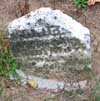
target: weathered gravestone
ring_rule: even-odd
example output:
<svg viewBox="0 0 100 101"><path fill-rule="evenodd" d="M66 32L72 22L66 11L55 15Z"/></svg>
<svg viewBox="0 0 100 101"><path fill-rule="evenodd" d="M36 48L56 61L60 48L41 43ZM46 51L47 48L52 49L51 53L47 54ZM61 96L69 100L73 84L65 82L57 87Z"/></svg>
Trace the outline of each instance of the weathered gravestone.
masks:
<svg viewBox="0 0 100 101"><path fill-rule="evenodd" d="M10 44L13 54L16 58L19 64L24 65L22 64L30 65L35 68L39 67L55 69L66 70L72 69L73 70L82 70L85 68L90 67L90 62L91 64L90 57L91 56L90 49L90 33L88 29L76 21L74 19L58 10L53 10L49 8L40 8L34 12L30 12L30 13L20 18L16 19L9 24L8 29L8 35L10 43Z"/></svg>

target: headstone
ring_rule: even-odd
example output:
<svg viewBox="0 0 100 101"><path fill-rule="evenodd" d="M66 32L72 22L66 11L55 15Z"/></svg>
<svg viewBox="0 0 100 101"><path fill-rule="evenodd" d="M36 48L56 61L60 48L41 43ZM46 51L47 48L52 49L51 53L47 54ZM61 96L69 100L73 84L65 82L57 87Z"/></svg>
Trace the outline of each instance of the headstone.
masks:
<svg viewBox="0 0 100 101"><path fill-rule="evenodd" d="M35 11L36 12L33 11L26 15L20 18L16 19L9 24L8 29L8 37L10 42L10 46L12 50L13 54L16 58L19 64L21 65L25 64L26 65L30 65L34 68L40 67L53 69L68 70L82 70L86 68L90 68L91 66L91 60L90 41L90 34L89 29L85 27L71 17L65 14L59 10L53 10L50 8L41 8Z"/></svg>

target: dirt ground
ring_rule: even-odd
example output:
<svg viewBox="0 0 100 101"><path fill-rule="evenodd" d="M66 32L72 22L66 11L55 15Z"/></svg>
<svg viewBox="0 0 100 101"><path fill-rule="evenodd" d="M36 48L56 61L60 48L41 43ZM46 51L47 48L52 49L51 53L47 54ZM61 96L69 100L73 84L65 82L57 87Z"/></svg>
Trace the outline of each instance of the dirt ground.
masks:
<svg viewBox="0 0 100 101"><path fill-rule="evenodd" d="M44 0L30 0L30 11L33 10L33 11L38 8L41 7L51 7L55 9L59 9L63 11L65 13L71 16L75 19L80 22L84 25L90 29L91 33L91 41L92 59L92 66L94 73L99 75L100 73L100 34L99 36L100 30L100 3L98 3L90 7L88 7L81 9L77 9L73 3L72 0L66 0L66 2L65 3L57 2L55 4L50 0L51 1L50 3L46 2L44 3L39 1L46 1ZM17 89L19 87L9 87L7 88L9 92L9 88L11 92L11 93L6 94L8 97L9 98L10 94L14 95L16 95L16 91L19 94L19 95L21 97L14 98L14 100L10 99L9 100L5 99L3 100L1 99L0 101L33 101L32 99L34 99L34 101L52 101L54 100L44 100L44 98L52 96L52 97L56 96L56 98L54 101L59 101L57 98L60 94L52 94L49 92L32 90L32 89L25 87L27 88L20 88L20 91L18 91L19 89ZM0 0L0 30L2 30L6 31L6 28L9 22L16 18L15 15L17 9L16 8L16 4L18 3L14 2L17 0ZM62 100L63 96L63 91L60 97L60 101L71 101L71 100ZM22 91L23 91L20 95L19 93L20 92ZM16 90L15 94L11 94L14 93L14 90L15 92ZM25 96L21 95L22 94L26 95ZM75 101L73 99L72 101ZM85 101L90 101L88 100L87 100ZM15 83L14 85L16 85ZM76 101L78 101L77 99ZM28 93L25 93L26 92ZM30 94L32 95L29 95Z"/></svg>

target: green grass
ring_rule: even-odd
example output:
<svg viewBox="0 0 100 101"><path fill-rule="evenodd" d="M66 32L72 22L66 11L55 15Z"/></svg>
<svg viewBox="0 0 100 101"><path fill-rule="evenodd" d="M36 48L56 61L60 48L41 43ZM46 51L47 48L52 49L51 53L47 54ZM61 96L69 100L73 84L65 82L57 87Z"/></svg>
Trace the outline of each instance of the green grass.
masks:
<svg viewBox="0 0 100 101"><path fill-rule="evenodd" d="M87 0L74 0L74 2L77 8L85 8L87 4Z"/></svg>
<svg viewBox="0 0 100 101"><path fill-rule="evenodd" d="M91 91L91 96L96 98L96 101L100 101L100 77L99 80L96 81L95 87L93 87L93 89Z"/></svg>
<svg viewBox="0 0 100 101"><path fill-rule="evenodd" d="M5 77L9 77L11 75L16 75L17 78L19 78L16 72L17 67L16 60L12 55L11 50L9 48L8 44L7 39L5 39L4 35L3 37L4 33L3 34L1 30L0 32L0 76Z"/></svg>

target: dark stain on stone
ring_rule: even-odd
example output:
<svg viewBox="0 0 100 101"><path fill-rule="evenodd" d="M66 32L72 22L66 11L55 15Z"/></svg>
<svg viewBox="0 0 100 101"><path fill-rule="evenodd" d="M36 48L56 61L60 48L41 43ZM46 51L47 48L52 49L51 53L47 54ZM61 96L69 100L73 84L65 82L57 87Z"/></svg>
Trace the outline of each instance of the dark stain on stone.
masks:
<svg viewBox="0 0 100 101"><path fill-rule="evenodd" d="M28 23L26 24L30 26L30 23Z"/></svg>
<svg viewBox="0 0 100 101"><path fill-rule="evenodd" d="M35 64L36 66L36 62L32 62L33 67Z"/></svg>
<svg viewBox="0 0 100 101"><path fill-rule="evenodd" d="M37 22L41 22L42 21L41 17Z"/></svg>
<svg viewBox="0 0 100 101"><path fill-rule="evenodd" d="M57 18L55 15L54 19L56 20Z"/></svg>

